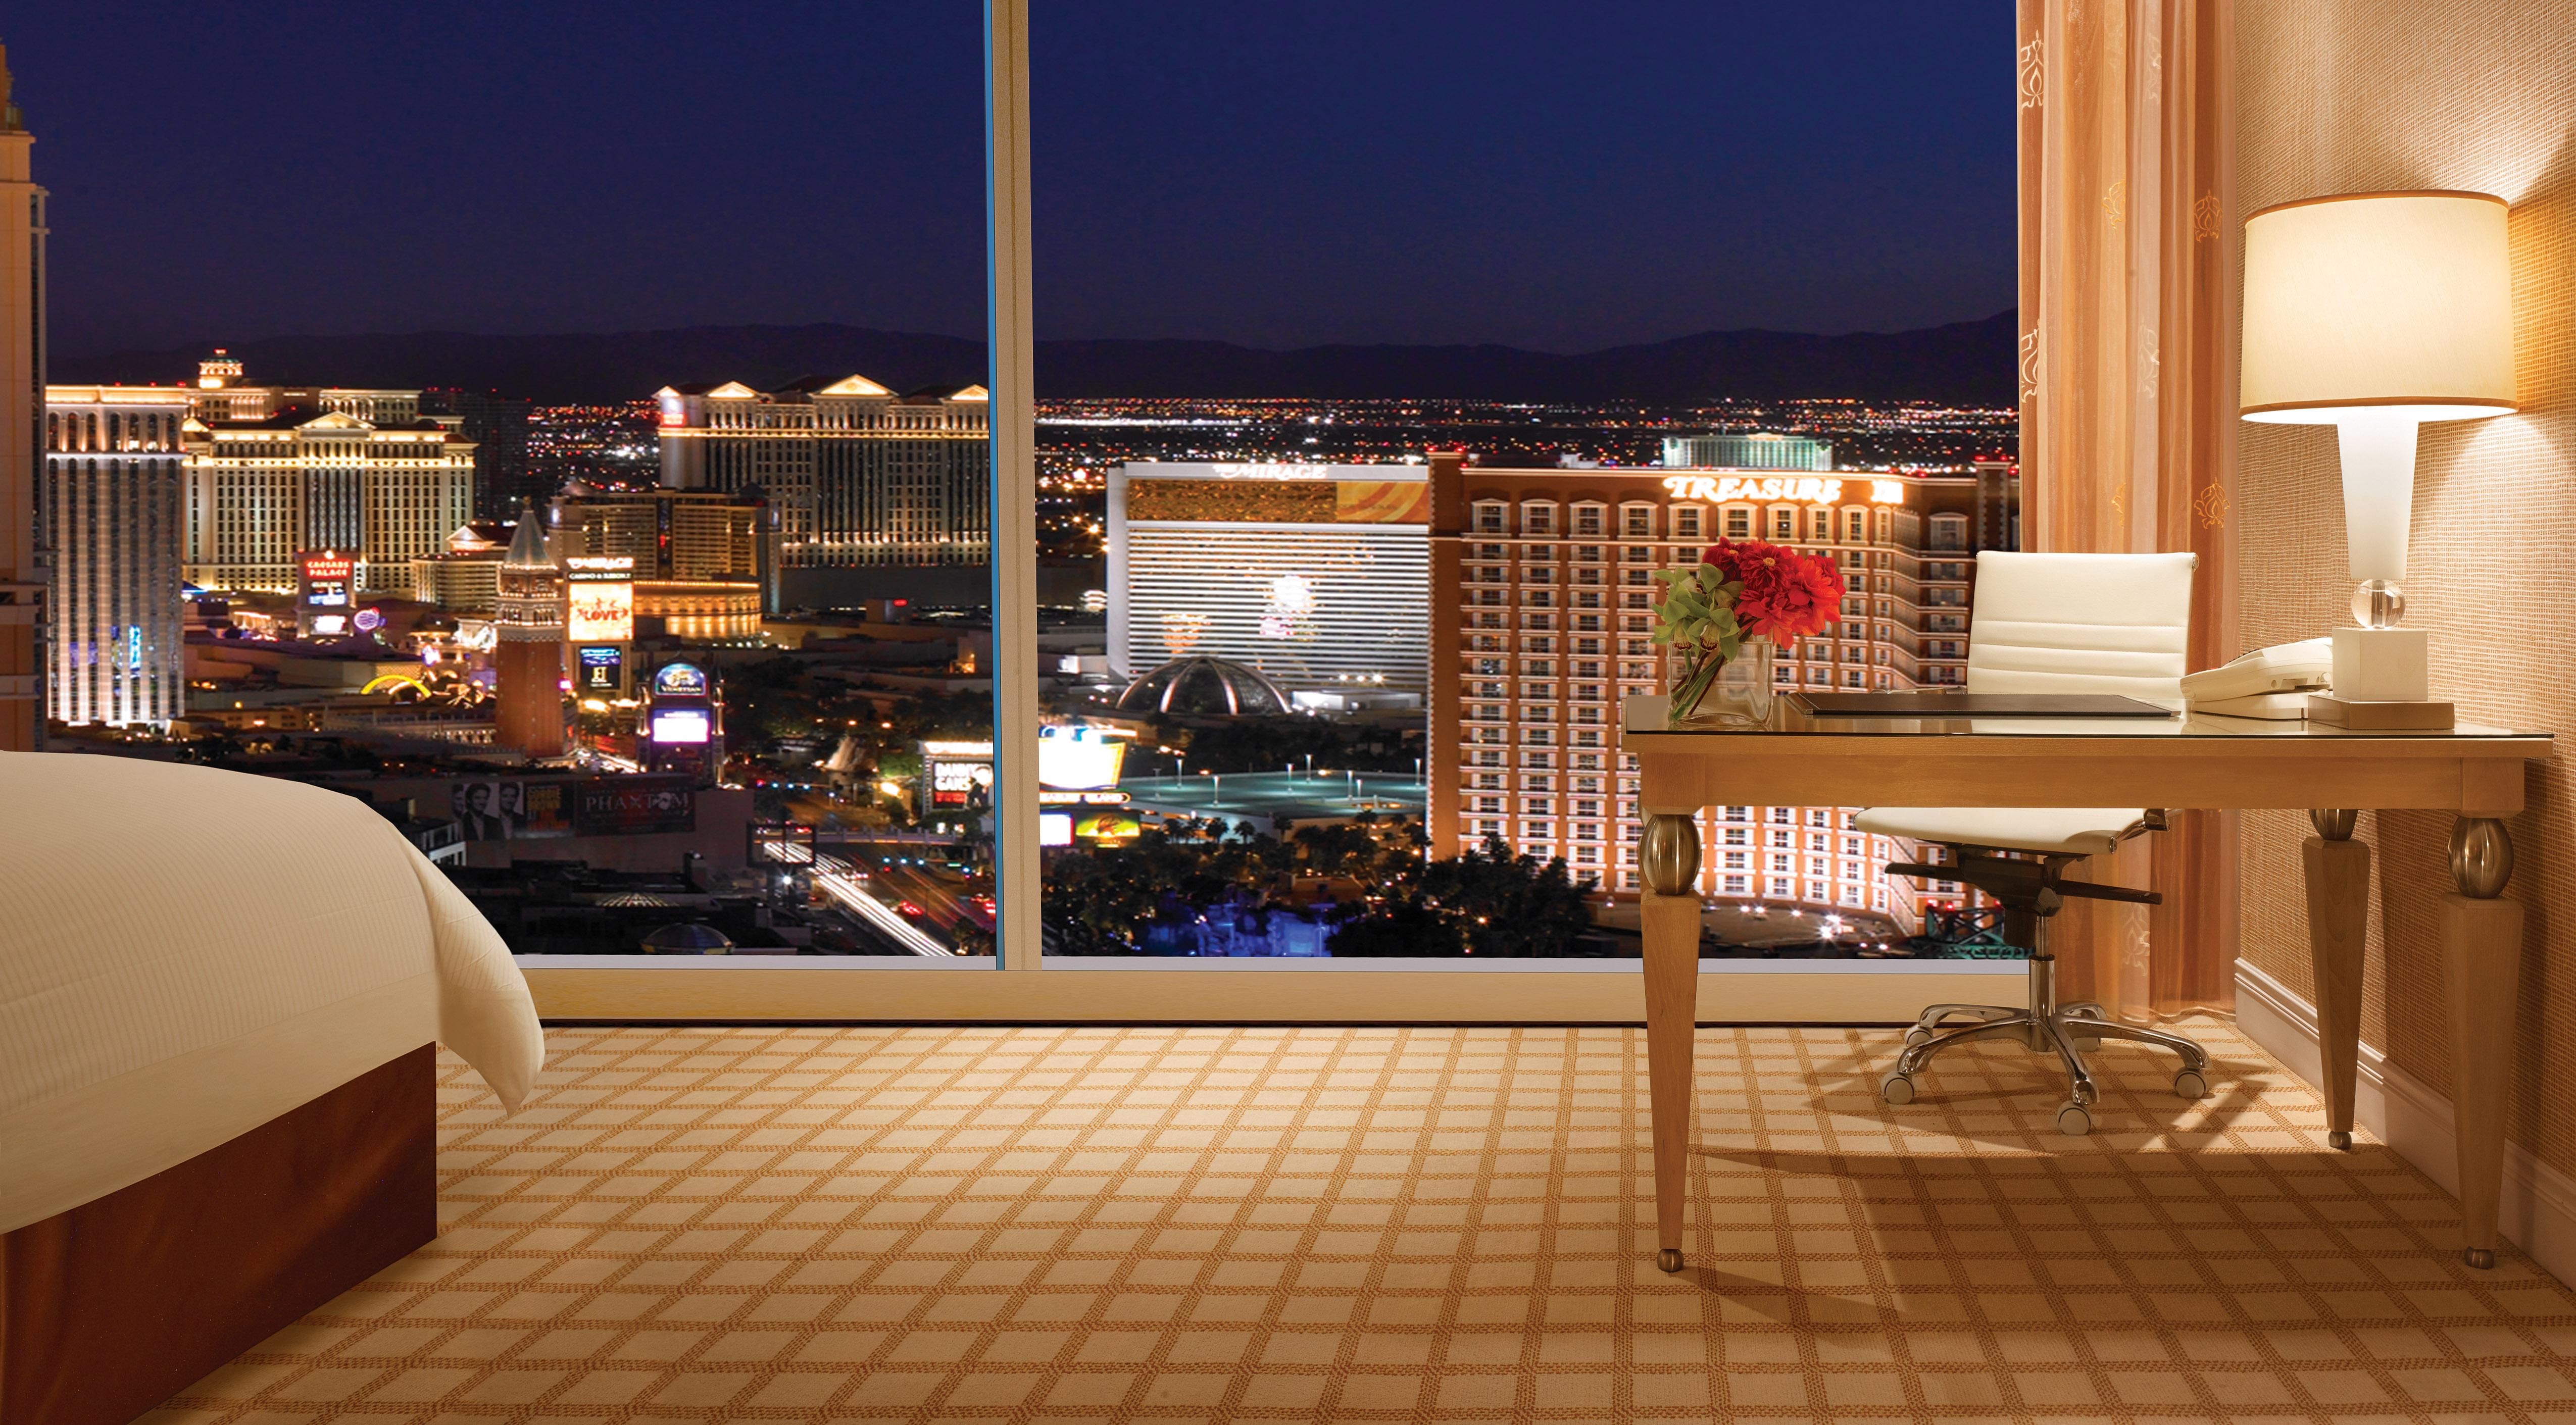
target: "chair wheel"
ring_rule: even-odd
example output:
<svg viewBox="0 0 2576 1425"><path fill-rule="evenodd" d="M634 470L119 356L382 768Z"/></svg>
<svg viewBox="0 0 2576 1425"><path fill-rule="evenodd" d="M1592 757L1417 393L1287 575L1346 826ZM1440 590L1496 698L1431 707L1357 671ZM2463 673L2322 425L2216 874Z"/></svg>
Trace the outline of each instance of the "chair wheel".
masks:
<svg viewBox="0 0 2576 1425"><path fill-rule="evenodd" d="M2093 1125L2090 1113L2082 1104L2070 1103L2062 1107L2056 1119L2058 1129L2064 1136L2079 1137L2088 1135Z"/></svg>
<svg viewBox="0 0 2576 1425"><path fill-rule="evenodd" d="M1934 1036L1933 1031L1918 1025L1907 1032L1903 1041L1906 1047L1911 1048L1929 1042Z"/></svg>
<svg viewBox="0 0 2576 1425"><path fill-rule="evenodd" d="M2173 1086L2177 1096L2185 1099L2196 1100L2207 1096L2208 1089L2205 1077L2200 1072L2185 1068L2176 1075Z"/></svg>
<svg viewBox="0 0 2576 1425"><path fill-rule="evenodd" d="M1910 1077L1899 1073L1892 1073L1883 1080L1880 1086L1881 1097L1890 1105L1902 1105L1912 1102L1916 1095L1916 1087Z"/></svg>

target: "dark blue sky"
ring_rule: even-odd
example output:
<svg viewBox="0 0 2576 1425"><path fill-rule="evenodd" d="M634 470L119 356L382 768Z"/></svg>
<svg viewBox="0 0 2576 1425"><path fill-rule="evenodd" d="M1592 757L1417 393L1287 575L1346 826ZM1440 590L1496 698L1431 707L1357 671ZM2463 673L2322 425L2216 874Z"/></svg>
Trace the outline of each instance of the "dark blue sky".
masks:
<svg viewBox="0 0 2576 1425"><path fill-rule="evenodd" d="M1566 351L1734 326L1882 331L1986 315L2013 302L2011 0L1484 0L1034 0L1038 311L1043 336L1208 336L1273 347L1330 341L1495 341ZM981 8L954 0L797 4L275 2L223 7L96 0L15 8L0 24L52 203L56 351L385 330L600 331L710 323L827 321L968 334L982 329Z"/></svg>

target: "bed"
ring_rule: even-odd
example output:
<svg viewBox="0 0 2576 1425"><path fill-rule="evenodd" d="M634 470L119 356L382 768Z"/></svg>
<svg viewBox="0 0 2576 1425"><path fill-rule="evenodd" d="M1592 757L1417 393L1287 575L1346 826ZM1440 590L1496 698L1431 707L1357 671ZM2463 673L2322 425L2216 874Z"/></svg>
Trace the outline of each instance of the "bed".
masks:
<svg viewBox="0 0 2576 1425"><path fill-rule="evenodd" d="M524 982L496 934L448 880L366 803L325 788L198 767L108 756L0 754L0 1425L120 1425L436 1236L434 1043L458 1052L510 1110L526 1097L543 1062L543 1041Z"/></svg>

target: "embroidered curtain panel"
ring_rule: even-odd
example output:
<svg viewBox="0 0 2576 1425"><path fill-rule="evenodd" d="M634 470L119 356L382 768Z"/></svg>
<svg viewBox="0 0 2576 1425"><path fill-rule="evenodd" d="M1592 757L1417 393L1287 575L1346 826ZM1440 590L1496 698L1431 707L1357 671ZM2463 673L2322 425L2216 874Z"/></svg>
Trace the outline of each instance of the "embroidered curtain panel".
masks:
<svg viewBox="0 0 2576 1425"><path fill-rule="evenodd" d="M2233 257L2230 0L2018 0L2021 495L2024 547L2049 552L2197 552L2190 667L2210 667L2234 655L2232 480L2235 417L2229 395L2237 323L2225 277ZM2095 999L2126 1020L2166 1017L2196 1007L2231 1008L2235 948L2233 814L2177 813L2172 831L2136 840L2095 864L2095 877L2161 890L2166 902L2152 909L2072 902L2054 930L2068 996Z"/></svg>

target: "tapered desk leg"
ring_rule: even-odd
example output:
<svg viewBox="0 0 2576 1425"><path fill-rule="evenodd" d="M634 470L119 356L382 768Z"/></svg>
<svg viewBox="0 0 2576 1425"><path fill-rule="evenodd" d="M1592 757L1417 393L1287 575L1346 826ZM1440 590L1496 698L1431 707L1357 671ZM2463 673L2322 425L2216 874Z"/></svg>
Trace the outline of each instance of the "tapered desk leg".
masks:
<svg viewBox="0 0 2576 1425"><path fill-rule="evenodd" d="M2304 841L2305 876L2315 998L2320 1039L2322 1079L2331 1147L2347 1150L2351 1147L2371 861L2370 847L2351 838L2356 814L2349 810L2317 810L2309 814L2320 835Z"/></svg>
<svg viewBox="0 0 2576 1425"><path fill-rule="evenodd" d="M2512 845L2500 820L2462 816L2452 830L2450 863L2459 893L2442 896L2439 919L2451 1037L2456 1144L2464 1242L2463 1260L2473 1268L2494 1266L2507 1104L2512 1084L2512 1055L2522 946L2523 906L2499 897L2513 870Z"/></svg>
<svg viewBox="0 0 2576 1425"><path fill-rule="evenodd" d="M1687 1217L1686 1174L1691 1127L1697 984L1703 907L1694 890L1700 850L1695 823L1691 816L1649 814L1643 834L1640 858L1649 887L1640 907L1649 1064L1650 1130L1655 1179L1658 1268L1668 1272L1680 1270Z"/></svg>

